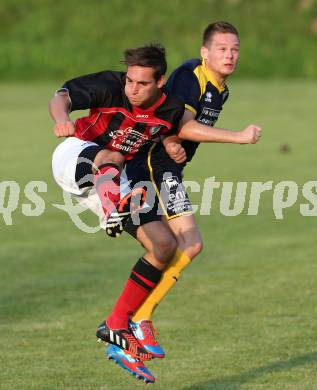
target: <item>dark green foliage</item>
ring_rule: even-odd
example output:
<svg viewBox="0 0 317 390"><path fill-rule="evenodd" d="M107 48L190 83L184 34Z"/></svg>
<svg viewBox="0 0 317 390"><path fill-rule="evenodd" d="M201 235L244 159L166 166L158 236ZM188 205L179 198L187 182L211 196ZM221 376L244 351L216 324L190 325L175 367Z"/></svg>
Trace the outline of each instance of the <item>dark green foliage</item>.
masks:
<svg viewBox="0 0 317 390"><path fill-rule="evenodd" d="M220 1L216 0L175 0L171 2L164 2L156 0L130 2L121 0L98 1L52 0L2 0L0 4L0 74L2 79L64 79L76 74L109 68L118 68L124 48L138 46L150 41L161 41L168 50L169 71L186 58L198 56L202 32L206 25L212 21L224 19L236 25L240 31L242 44L240 65L238 75L242 77L317 77L317 45L317 32L316 21L317 3L306 0L271 0L267 1L237 0Z"/></svg>

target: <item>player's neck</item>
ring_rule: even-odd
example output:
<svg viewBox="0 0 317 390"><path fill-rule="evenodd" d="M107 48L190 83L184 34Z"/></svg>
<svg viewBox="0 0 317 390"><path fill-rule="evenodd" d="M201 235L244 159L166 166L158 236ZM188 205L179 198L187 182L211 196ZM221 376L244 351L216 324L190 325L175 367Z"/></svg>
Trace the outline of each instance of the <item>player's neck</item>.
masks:
<svg viewBox="0 0 317 390"><path fill-rule="evenodd" d="M162 96L163 93L160 89L155 96L152 97L141 105L136 108L138 108L143 110L147 110L154 106L160 99Z"/></svg>
<svg viewBox="0 0 317 390"><path fill-rule="evenodd" d="M225 87L225 83L226 77L219 75L214 75L215 78L219 85L223 88Z"/></svg>
<svg viewBox="0 0 317 390"><path fill-rule="evenodd" d="M225 87L225 83L227 76L225 76L219 73L214 71L215 70L210 69L206 60L203 60L203 64L206 72L207 72L208 78L215 83L217 88L224 89Z"/></svg>

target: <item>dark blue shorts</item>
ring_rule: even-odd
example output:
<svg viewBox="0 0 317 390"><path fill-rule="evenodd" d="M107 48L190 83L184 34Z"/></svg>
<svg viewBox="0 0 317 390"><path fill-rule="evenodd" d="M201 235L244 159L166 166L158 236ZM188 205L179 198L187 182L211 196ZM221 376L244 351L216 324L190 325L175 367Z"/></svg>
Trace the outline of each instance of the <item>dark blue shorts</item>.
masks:
<svg viewBox="0 0 317 390"><path fill-rule="evenodd" d="M130 220L126 226L125 230L135 237L137 228L147 223L161 220L163 215L168 220L187 214L192 214L192 207L187 193L182 183L182 167L168 156L162 144L154 144L147 153L138 155L128 162L126 166L126 173L131 187L146 187L147 191L147 202L149 206L147 209L143 209L138 215L138 217ZM139 220L136 225L135 219Z"/></svg>

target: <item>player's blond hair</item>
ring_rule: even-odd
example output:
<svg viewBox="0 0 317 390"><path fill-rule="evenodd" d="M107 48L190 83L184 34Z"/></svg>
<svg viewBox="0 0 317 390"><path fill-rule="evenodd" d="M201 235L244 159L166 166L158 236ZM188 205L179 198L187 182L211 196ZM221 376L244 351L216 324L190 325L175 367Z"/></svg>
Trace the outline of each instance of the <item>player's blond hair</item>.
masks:
<svg viewBox="0 0 317 390"><path fill-rule="evenodd" d="M212 23L207 26L203 33L203 43L202 41L203 46L206 46L211 40L214 34L218 32L221 33L230 33L235 34L239 39L239 34L237 28L228 22L224 21L218 21L213 23Z"/></svg>

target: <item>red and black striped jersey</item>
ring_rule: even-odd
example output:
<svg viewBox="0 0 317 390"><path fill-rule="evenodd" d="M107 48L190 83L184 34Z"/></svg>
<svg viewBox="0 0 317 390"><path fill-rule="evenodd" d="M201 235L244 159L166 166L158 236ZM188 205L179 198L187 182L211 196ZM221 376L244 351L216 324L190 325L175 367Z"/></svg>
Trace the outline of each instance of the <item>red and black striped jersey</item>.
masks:
<svg viewBox="0 0 317 390"><path fill-rule="evenodd" d="M124 91L125 83L125 72L103 71L73 79L68 81L63 85L62 90L67 89L71 100L71 111L86 109L90 109L89 115L76 120L75 125L76 129L75 136L80 139L94 142L101 146L111 150L121 152L127 160L131 159L135 154L144 150L150 142L159 140L159 136L177 131L179 122L184 112L184 104L176 97L163 93L160 99L147 110L131 105Z"/></svg>

